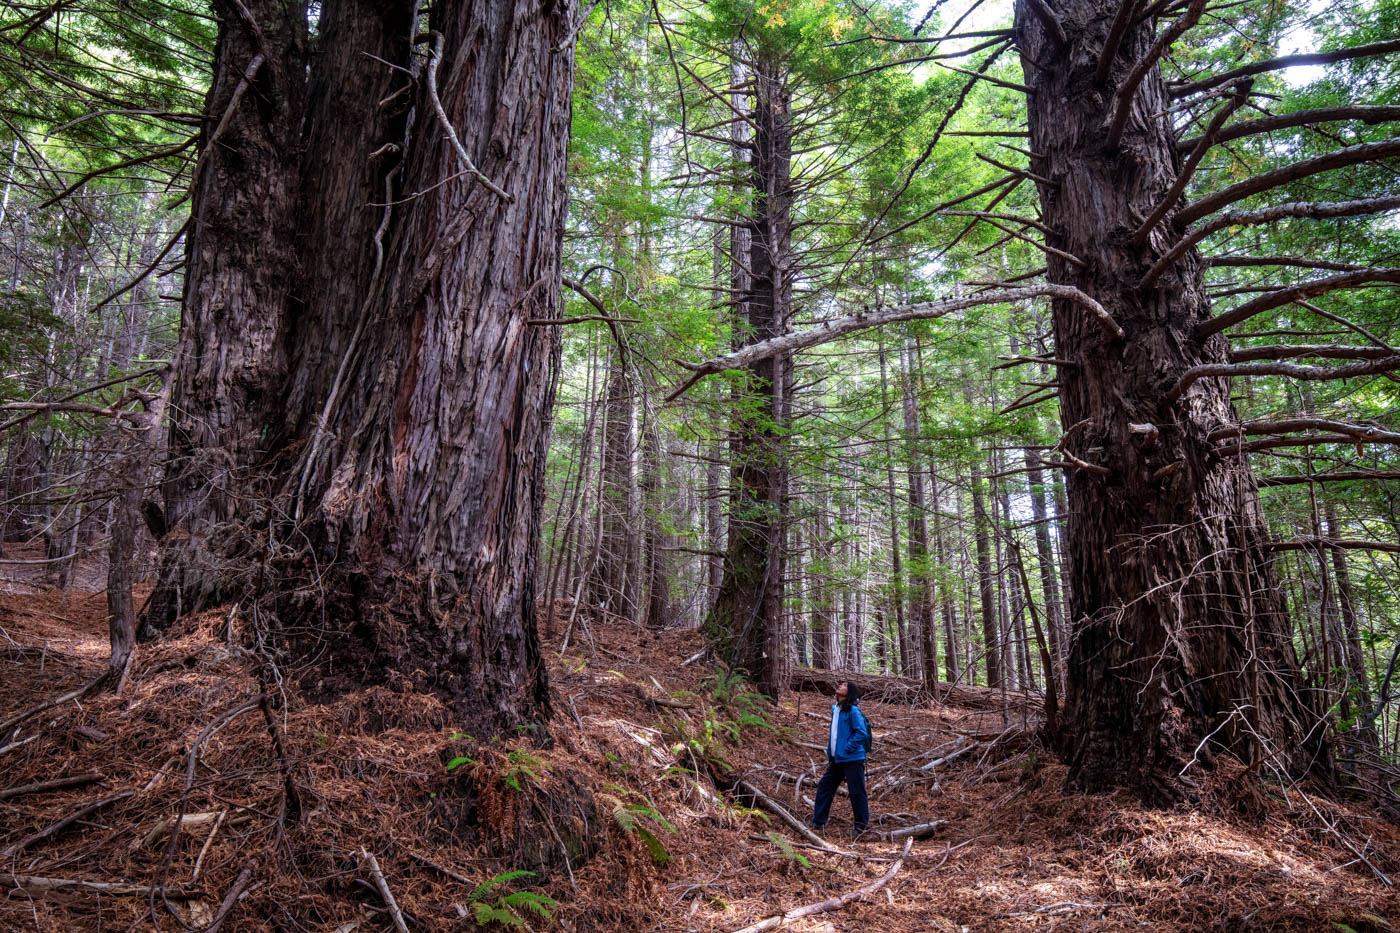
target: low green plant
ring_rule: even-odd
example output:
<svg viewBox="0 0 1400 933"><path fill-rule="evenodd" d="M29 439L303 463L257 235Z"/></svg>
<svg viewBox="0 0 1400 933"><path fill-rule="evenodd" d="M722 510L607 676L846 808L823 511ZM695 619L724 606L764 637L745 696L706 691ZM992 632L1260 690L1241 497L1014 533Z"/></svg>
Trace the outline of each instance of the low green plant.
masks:
<svg viewBox="0 0 1400 933"><path fill-rule="evenodd" d="M548 896L528 891L516 891L492 897L494 892L518 879L532 877L534 873L527 870L511 870L497 875L480 885L469 895L467 904L476 923L483 926L495 924L528 930L527 915L533 913L546 922L552 920L552 912L558 904Z"/></svg>
<svg viewBox="0 0 1400 933"><path fill-rule="evenodd" d="M505 778L506 784L518 792L524 791L524 780L528 780L539 788L543 783L539 773L546 770L543 764L538 758L523 750L513 750L508 753L507 757L510 765L506 772Z"/></svg>
<svg viewBox="0 0 1400 933"><path fill-rule="evenodd" d="M646 823L648 822L669 832L676 833L676 828L649 802L630 802L623 798L630 795L645 800L638 794L626 790L617 785L610 784L606 786L623 796L600 792L597 798L611 806L613 819L624 832L637 835L641 839L654 863L661 865L667 864L672 858L662 842Z"/></svg>
<svg viewBox="0 0 1400 933"><path fill-rule="evenodd" d="M805 868L811 868L809 860L795 848L789 840L776 831L771 831L766 834L769 841L781 851L787 860L801 864Z"/></svg>

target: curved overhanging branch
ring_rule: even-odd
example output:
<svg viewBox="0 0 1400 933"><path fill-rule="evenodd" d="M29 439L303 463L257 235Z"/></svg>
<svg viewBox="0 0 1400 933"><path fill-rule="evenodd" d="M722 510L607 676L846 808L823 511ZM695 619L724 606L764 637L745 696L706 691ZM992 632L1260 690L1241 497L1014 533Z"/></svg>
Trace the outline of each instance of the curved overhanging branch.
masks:
<svg viewBox="0 0 1400 933"><path fill-rule="evenodd" d="M1281 56L1243 66L1196 81L1172 86L1169 92L1176 98L1188 96L1229 82L1239 78L1295 66L1328 64L1355 58L1387 54L1400 51L1400 40L1390 40L1321 53L1307 53Z"/></svg>
<svg viewBox="0 0 1400 933"><path fill-rule="evenodd" d="M1099 302L1073 286L1047 283L968 296L860 312L854 315L826 321L811 328L756 342L731 353L699 363L679 363L694 374L666 398L667 403L676 399L702 378L720 372L743 368L753 363L830 342L861 331L903 321L935 319L957 311L984 305L1015 302L1040 297L1050 297L1071 301L1093 314L1114 338L1123 339L1123 331Z"/></svg>
<svg viewBox="0 0 1400 933"><path fill-rule="evenodd" d="M1265 546L1272 551L1341 549L1346 550L1376 550L1395 553L1400 553L1400 544L1393 542L1382 542L1376 541L1319 537L1306 537L1287 541L1270 542Z"/></svg>
<svg viewBox="0 0 1400 933"><path fill-rule="evenodd" d="M1400 354L1379 359L1334 367L1323 367L1277 362L1265 362L1234 364L1205 364L1189 368L1183 374L1167 395L1167 402L1176 402L1187 389L1199 379L1209 377L1232 377L1246 375L1279 375L1310 381L1339 379L1390 372L1400 368Z"/></svg>
<svg viewBox="0 0 1400 933"><path fill-rule="evenodd" d="M1321 172L1373 160L1400 156L1400 139L1346 147L1312 158L1293 163L1271 171L1261 173L1189 204L1176 215L1176 222L1184 226L1248 197Z"/></svg>
<svg viewBox="0 0 1400 933"><path fill-rule="evenodd" d="M1234 88L1224 106L1220 107L1213 117L1200 141L1191 152L1170 189L1150 215L1133 235L1133 243L1139 247L1146 243L1152 231L1178 202L1207 152L1213 143L1225 121L1240 107L1245 103L1252 85L1252 79L1246 79Z"/></svg>
<svg viewBox="0 0 1400 933"><path fill-rule="evenodd" d="M1372 269L1329 276L1286 288L1276 289L1247 302L1228 312L1211 318L1196 326L1195 335L1202 339L1257 315L1294 302L1319 296L1335 290L1366 287L1376 284L1400 282L1400 268Z"/></svg>
<svg viewBox="0 0 1400 933"><path fill-rule="evenodd" d="M1292 218L1326 219L1382 212L1400 207L1400 195L1338 202L1291 202L1257 210L1243 210L1226 212L1187 232L1155 262L1143 276L1139 287L1147 288L1185 252L1211 234L1227 227L1265 224Z"/></svg>

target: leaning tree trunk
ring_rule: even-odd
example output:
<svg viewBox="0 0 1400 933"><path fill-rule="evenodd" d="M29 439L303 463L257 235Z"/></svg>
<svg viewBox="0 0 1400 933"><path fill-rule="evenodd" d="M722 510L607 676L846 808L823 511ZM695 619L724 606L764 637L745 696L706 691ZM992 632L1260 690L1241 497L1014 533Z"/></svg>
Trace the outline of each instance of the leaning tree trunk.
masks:
<svg viewBox="0 0 1400 933"><path fill-rule="evenodd" d="M1102 303L1127 336L1121 338L1065 300L1053 303L1055 356L1071 361L1058 369L1064 449L1090 467L1070 470L1066 554L1069 566L1071 643L1067 672L1064 749L1074 784L1089 788L1125 783L1147 799L1175 799L1190 791L1190 776L1178 777L1193 757L1228 748L1254 765L1302 766L1317 750L1304 738L1313 733L1274 568L1265 550L1267 537L1254 478L1244 461L1215 456L1208 432L1236 421L1225 378L1200 379L1176 402L1167 393L1183 371L1197 364L1227 362L1227 344L1222 336L1198 337L1193 328L1210 316L1199 256L1190 251L1148 288L1138 287L1143 274L1179 234L1171 213L1139 247L1132 234L1166 196L1181 166L1170 122L1171 100L1155 63L1130 97L1126 128L1117 142L1106 130L1119 86L1155 42L1150 18L1129 27L1100 84L1095 72L1120 0L1060 0L1054 7L1068 41L1060 42L1027 0L1017 0L1016 33L1028 86L1030 144L1048 236L1050 281L1076 286Z"/></svg>

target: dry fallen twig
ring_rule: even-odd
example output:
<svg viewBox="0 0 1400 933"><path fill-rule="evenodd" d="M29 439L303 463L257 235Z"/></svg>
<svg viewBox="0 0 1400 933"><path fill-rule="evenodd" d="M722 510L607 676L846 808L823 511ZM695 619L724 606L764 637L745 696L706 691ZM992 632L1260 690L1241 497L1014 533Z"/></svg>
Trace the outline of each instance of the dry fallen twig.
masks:
<svg viewBox="0 0 1400 933"><path fill-rule="evenodd" d="M398 933L408 933L408 929L400 909L390 889L377 861L376 857L361 845L360 852L366 862L377 887L390 913Z"/></svg>
<svg viewBox="0 0 1400 933"><path fill-rule="evenodd" d="M735 933L761 933L781 927L792 921L837 909L852 901L877 891L883 887L898 873L911 849L913 842L912 838L906 840L904 848L899 859L880 877L844 894L819 902L792 909L781 915L770 917L756 924L743 928Z"/></svg>
<svg viewBox="0 0 1400 933"><path fill-rule="evenodd" d="M103 774L91 772L54 779L0 790L0 801L23 795L63 789L69 789L99 782L105 779Z"/></svg>

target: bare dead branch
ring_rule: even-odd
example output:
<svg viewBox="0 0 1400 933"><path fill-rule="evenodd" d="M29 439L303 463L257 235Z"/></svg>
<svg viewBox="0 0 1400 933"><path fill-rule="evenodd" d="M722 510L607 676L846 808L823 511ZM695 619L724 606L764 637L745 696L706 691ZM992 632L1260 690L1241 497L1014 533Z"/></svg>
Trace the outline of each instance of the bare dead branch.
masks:
<svg viewBox="0 0 1400 933"><path fill-rule="evenodd" d="M850 892L790 910L780 915L773 916L735 932L737 933L764 933L778 928L796 920L837 909L854 900L872 894L882 888L898 873L910 851L913 841L912 837L907 839L899 859L880 877L856 888Z"/></svg>
<svg viewBox="0 0 1400 933"><path fill-rule="evenodd" d="M1134 66L1117 90L1114 99L1105 139L1105 148L1112 149L1117 147L1127 122L1138 87L1149 71L1185 31L1195 25L1205 10L1207 0L1192 0L1187 10L1164 30L1145 54Z"/></svg>
<svg viewBox="0 0 1400 933"><path fill-rule="evenodd" d="M1397 355L1400 351L1382 346L1353 346L1300 344L1296 345L1273 345L1237 348L1230 350L1230 361L1236 363L1263 360L1275 360L1311 357L1342 359L1377 359Z"/></svg>
<svg viewBox="0 0 1400 933"><path fill-rule="evenodd" d="M1316 483L1400 479L1400 471L1350 470L1352 471L1335 471L1324 473L1311 473L1296 475L1261 477L1258 482L1259 487L1268 487Z"/></svg>
<svg viewBox="0 0 1400 933"><path fill-rule="evenodd" d="M1400 356L1389 356L1378 360L1361 362L1335 367L1319 367L1277 362L1261 362L1237 364L1206 364L1188 369L1166 397L1169 402L1175 402L1196 381L1201 378L1222 376L1226 377L1268 375L1279 375L1310 381L1341 379L1392 371L1400 367Z"/></svg>
<svg viewBox="0 0 1400 933"><path fill-rule="evenodd" d="M515 201L512 196L493 182L477 168L462 144L440 100L437 87L437 69L443 53L444 38L441 33L433 32L426 86L432 106L464 168L475 177L489 190L508 203Z"/></svg>
<svg viewBox="0 0 1400 933"><path fill-rule="evenodd" d="M1350 539L1341 539L1321 537L1305 537L1287 541L1269 542L1266 546L1270 551L1310 550L1337 549L1350 550L1376 550L1400 554L1400 543Z"/></svg>
<svg viewBox="0 0 1400 933"><path fill-rule="evenodd" d="M1188 231L1150 267L1140 283L1140 287L1148 287L1187 250L1211 234L1227 227L1263 224L1291 218L1326 219L1387 211L1400 207L1400 195L1339 202L1291 202L1263 209L1232 211L1224 213L1199 226Z"/></svg>
<svg viewBox="0 0 1400 933"><path fill-rule="evenodd" d="M1117 55L1122 39L1128 28L1135 20L1137 11L1141 4L1141 0L1121 0L1120 4L1099 55L1095 76L1095 83L1100 86L1106 85L1109 77L1112 64Z"/></svg>
<svg viewBox="0 0 1400 933"><path fill-rule="evenodd" d="M847 335L887 324L911 320L935 319L954 312L983 305L1022 301L1038 297L1051 297L1071 301L1092 313L1110 334L1121 339L1124 333L1101 304L1075 287L1046 283L1001 291L862 312L846 317L830 320L808 329L794 332L754 343L734 352L699 363L680 363L695 375L666 399L672 401L703 376L744 367L754 362L831 342Z"/></svg>
<svg viewBox="0 0 1400 933"><path fill-rule="evenodd" d="M1208 435L1209 440L1217 442L1239 437L1274 434L1289 434L1306 430L1324 430L1349 435L1358 440L1400 443L1400 434L1375 425L1361 424L1330 419L1312 418L1290 418L1267 421L1253 421L1217 428Z"/></svg>
<svg viewBox="0 0 1400 933"><path fill-rule="evenodd" d="M1303 268L1311 268L1335 271L1359 271L1367 267L1353 264L1289 256L1265 256L1224 255L1204 258L1206 266L1243 267L1272 266L1293 266Z"/></svg>
<svg viewBox="0 0 1400 933"><path fill-rule="evenodd" d="M1133 235L1133 243L1140 247L1145 244L1152 231L1177 203L1224 123L1247 99L1253 79L1247 79L1236 86L1226 103L1215 114L1200 141L1191 152L1170 189L1150 215Z"/></svg>

